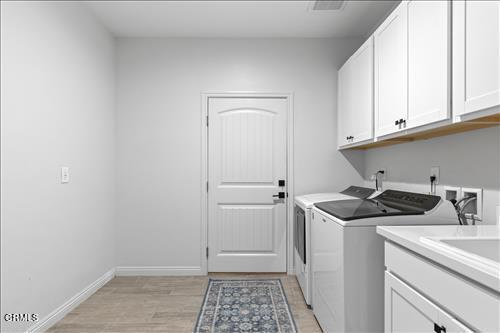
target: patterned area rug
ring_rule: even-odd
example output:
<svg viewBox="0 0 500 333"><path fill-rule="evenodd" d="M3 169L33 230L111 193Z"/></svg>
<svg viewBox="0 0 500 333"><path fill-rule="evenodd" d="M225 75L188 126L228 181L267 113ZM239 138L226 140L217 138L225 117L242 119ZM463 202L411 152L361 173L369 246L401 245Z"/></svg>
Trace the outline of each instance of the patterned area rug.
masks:
<svg viewBox="0 0 500 333"><path fill-rule="evenodd" d="M296 333L297 329L287 300L280 279L252 280L210 280L196 325L194 329L195 333L201 332L205 333L234 332L264 332L272 333L276 332L291 333Z"/></svg>

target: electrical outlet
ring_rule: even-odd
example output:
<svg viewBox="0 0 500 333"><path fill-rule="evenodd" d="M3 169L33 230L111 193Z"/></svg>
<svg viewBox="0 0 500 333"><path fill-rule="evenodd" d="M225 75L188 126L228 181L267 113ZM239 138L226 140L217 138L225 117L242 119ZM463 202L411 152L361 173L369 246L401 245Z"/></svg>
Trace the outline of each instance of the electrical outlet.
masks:
<svg viewBox="0 0 500 333"><path fill-rule="evenodd" d="M61 182L62 184L69 183L69 167L61 167Z"/></svg>
<svg viewBox="0 0 500 333"><path fill-rule="evenodd" d="M431 167L430 170L430 176L434 176L435 177L435 181L434 183L435 185L439 184L440 176L440 167L438 166L434 167Z"/></svg>
<svg viewBox="0 0 500 333"><path fill-rule="evenodd" d="M380 169L376 169L373 174L370 175L370 180L375 181L377 174L379 180L386 180L387 173L387 169L385 168L378 168ZM383 173L382 174L378 174L378 171L383 171Z"/></svg>

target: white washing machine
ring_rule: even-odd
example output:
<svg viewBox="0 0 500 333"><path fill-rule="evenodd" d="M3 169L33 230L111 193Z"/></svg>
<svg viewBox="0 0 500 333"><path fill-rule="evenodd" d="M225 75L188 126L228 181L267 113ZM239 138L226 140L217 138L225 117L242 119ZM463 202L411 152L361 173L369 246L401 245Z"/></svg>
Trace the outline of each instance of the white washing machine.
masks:
<svg viewBox="0 0 500 333"><path fill-rule="evenodd" d="M310 243L311 227L311 210L315 203L337 200L344 200L358 198L366 198L371 196L375 193L374 189L359 187L355 186L351 186L341 192L335 193L323 193L309 194L295 197L294 236L294 262L296 275L307 305L311 308L312 302L312 288L311 263L311 247Z"/></svg>
<svg viewBox="0 0 500 333"><path fill-rule="evenodd" d="M367 199L356 199L316 203L311 212L312 222L312 252L313 308L315 316L324 332L382 332L384 327L384 240L376 232L376 225L447 225L458 224L458 218L452 203L437 196L390 190L386 190L378 196Z"/></svg>

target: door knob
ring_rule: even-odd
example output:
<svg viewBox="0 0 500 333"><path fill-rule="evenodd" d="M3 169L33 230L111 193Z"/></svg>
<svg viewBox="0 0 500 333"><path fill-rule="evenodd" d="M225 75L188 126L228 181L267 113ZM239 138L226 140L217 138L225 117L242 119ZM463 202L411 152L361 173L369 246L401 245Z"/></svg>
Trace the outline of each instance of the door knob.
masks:
<svg viewBox="0 0 500 333"><path fill-rule="evenodd" d="M273 195L274 198L278 198L281 199L285 198L285 192L278 192L278 193L277 195Z"/></svg>

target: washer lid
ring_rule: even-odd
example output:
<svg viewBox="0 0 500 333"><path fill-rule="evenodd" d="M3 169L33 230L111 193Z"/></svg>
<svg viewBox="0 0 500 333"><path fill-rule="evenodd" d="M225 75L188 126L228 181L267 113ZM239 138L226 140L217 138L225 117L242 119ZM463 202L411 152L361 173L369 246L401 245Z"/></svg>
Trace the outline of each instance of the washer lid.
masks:
<svg viewBox="0 0 500 333"><path fill-rule="evenodd" d="M295 202L305 209L308 208L312 208L315 203L322 202L337 200L345 200L355 198L366 198L373 194L376 191L373 189L355 186L350 186L341 192L337 193L320 193L308 194L295 197Z"/></svg>
<svg viewBox="0 0 500 333"><path fill-rule="evenodd" d="M441 198L437 196L391 190L387 190L376 197L372 199L357 199L316 203L315 206L321 210L344 221L367 218L386 216L411 215L423 215L427 211L431 210L440 202Z"/></svg>

